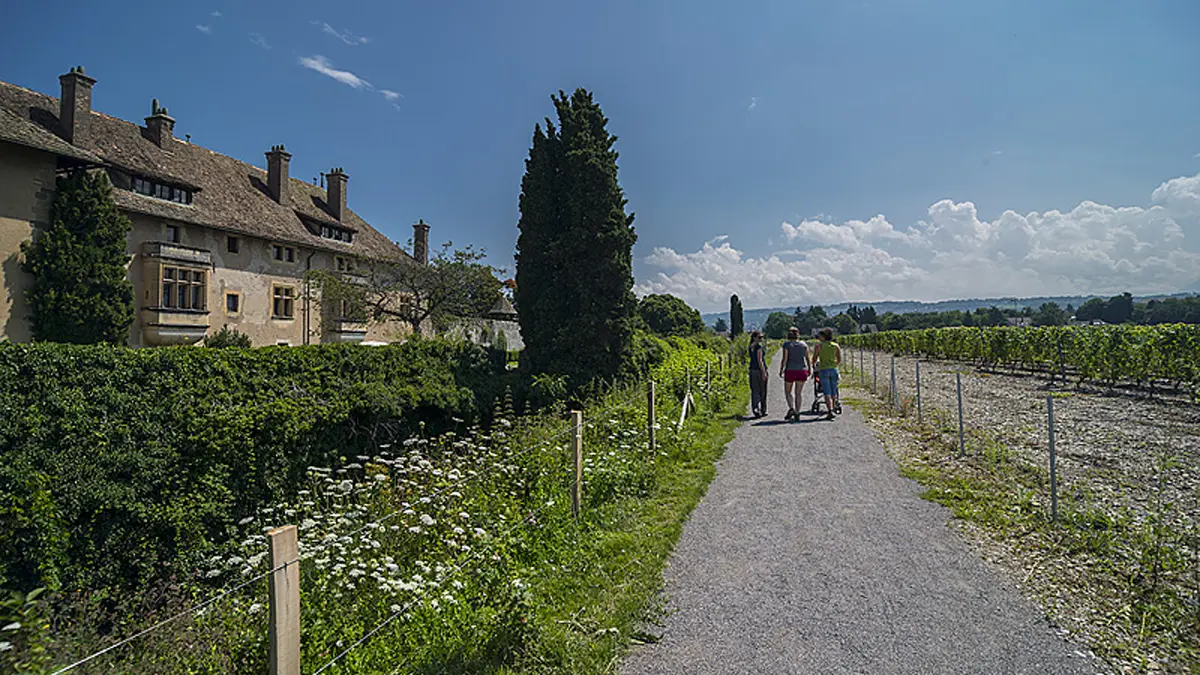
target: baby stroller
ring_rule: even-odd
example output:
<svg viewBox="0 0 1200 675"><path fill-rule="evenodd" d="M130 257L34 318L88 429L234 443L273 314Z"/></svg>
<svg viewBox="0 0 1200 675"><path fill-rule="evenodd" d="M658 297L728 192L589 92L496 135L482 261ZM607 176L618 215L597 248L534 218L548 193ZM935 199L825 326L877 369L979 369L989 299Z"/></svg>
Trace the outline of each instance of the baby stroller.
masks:
<svg viewBox="0 0 1200 675"><path fill-rule="evenodd" d="M810 410L814 414L819 414L824 402L824 396L819 381L819 376L814 369L812 378L814 394L814 400ZM842 414L842 408L839 397L839 401L834 406L833 414Z"/></svg>

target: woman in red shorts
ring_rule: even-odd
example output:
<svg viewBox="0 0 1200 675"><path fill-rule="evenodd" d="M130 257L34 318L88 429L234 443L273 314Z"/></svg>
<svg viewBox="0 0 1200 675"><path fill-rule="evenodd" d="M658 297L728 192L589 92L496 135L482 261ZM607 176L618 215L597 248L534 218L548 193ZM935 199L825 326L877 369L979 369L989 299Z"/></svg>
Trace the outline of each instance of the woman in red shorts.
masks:
<svg viewBox="0 0 1200 675"><path fill-rule="evenodd" d="M787 341L783 344L782 351L780 374L784 381L785 395L788 404L789 410L784 418L789 421L798 419L804 382L808 379L811 365L811 361L807 343L799 339L801 334L797 328L791 326L787 333Z"/></svg>

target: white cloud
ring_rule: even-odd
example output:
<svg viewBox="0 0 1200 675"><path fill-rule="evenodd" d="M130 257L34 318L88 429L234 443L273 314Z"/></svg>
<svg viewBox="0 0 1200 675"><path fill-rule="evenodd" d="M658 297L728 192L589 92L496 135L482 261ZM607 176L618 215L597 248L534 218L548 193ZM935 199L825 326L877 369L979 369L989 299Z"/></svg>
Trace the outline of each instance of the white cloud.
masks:
<svg viewBox="0 0 1200 675"><path fill-rule="evenodd" d="M211 27L207 25L197 24L196 29L205 34L211 34Z"/></svg>
<svg viewBox="0 0 1200 675"><path fill-rule="evenodd" d="M996 150L992 152L992 154L997 156L1002 155L1004 151L1002 150Z"/></svg>
<svg viewBox="0 0 1200 675"><path fill-rule="evenodd" d="M869 219L834 222L826 217L779 225L786 245L761 257L749 256L719 236L691 254L660 247L642 260L654 273L638 281L635 293L671 293L706 311L726 308L729 295L737 293L747 307L785 306L850 301L916 300L930 301L955 298L1132 292L1139 293L1174 292L1200 284L1200 175L1170 179L1153 191L1149 207L1116 207L1085 201L1068 211L1018 213L1009 209L991 221L980 218L974 203L941 200L928 207L927 218L907 228L897 228L881 214Z"/></svg>
<svg viewBox="0 0 1200 675"><path fill-rule="evenodd" d="M270 50L271 46L261 34L257 33L250 33L248 36L250 41L254 44L265 50Z"/></svg>
<svg viewBox="0 0 1200 675"><path fill-rule="evenodd" d="M402 96L400 93L391 90L385 89L381 89L379 93L383 95L386 100L390 101L394 101Z"/></svg>
<svg viewBox="0 0 1200 675"><path fill-rule="evenodd" d="M299 64L304 67L315 71L356 89L366 88L371 89L370 83L349 71L335 69L332 64L325 56L315 55L311 57L299 57Z"/></svg>
<svg viewBox="0 0 1200 675"><path fill-rule="evenodd" d="M1200 159L1200 152L1198 152L1193 155L1194 160L1195 159Z"/></svg>
<svg viewBox="0 0 1200 675"><path fill-rule="evenodd" d="M322 21L312 21L311 24L321 26L324 32L337 38L347 45L356 46L367 44L370 42L370 38L354 35L350 30L346 29L340 31Z"/></svg>
<svg viewBox="0 0 1200 675"><path fill-rule="evenodd" d="M759 98L757 97L752 97L747 109L750 110L754 110L758 106Z"/></svg>
<svg viewBox="0 0 1200 675"><path fill-rule="evenodd" d="M218 10L214 10L210 15L214 17L221 17L224 15Z"/></svg>

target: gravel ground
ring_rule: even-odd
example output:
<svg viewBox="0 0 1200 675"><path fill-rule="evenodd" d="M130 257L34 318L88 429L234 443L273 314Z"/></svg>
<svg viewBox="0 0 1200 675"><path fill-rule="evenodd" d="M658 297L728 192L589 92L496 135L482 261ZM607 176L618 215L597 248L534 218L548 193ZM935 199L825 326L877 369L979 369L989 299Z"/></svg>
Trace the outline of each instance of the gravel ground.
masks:
<svg viewBox="0 0 1200 675"><path fill-rule="evenodd" d="M622 665L624 675L649 673L714 674L755 673L1097 673L1094 658L1067 642L997 569L980 558L948 524L948 510L919 498L920 486L903 478L858 413L849 408L832 423L808 415L798 424L779 420L785 409L779 378L771 377L769 401L770 418L745 423L730 444L706 496L690 517L666 571L669 610L658 642L635 648ZM805 403L811 403L811 388L805 389Z"/></svg>
<svg viewBox="0 0 1200 675"><path fill-rule="evenodd" d="M1043 376L983 373L967 363L921 360L922 408L943 410L948 424L957 425L956 373L962 374L964 421L966 428L983 429L1017 453L1019 461L1048 468L1047 394L1054 393L1055 437L1060 495L1075 487L1086 492L1092 505L1130 507L1143 519L1159 497L1158 486L1162 486L1161 502L1173 505L1166 518L1179 525L1200 520L1200 406L1176 399L1150 399L1140 394L1112 393L1060 384L1051 386ZM897 389L902 400L911 407L915 405L916 359L895 357ZM882 390L890 381L891 354L877 353L878 385ZM863 354L866 387L871 387L875 372L870 351ZM859 354L851 349L848 357L859 363Z"/></svg>

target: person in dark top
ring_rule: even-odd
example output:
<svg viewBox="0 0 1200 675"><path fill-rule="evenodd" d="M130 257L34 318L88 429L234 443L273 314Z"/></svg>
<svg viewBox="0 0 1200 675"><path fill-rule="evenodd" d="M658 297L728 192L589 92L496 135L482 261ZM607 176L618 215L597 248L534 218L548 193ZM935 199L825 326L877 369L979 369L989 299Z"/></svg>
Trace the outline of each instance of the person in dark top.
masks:
<svg viewBox="0 0 1200 675"><path fill-rule="evenodd" d="M808 379L811 362L807 343L799 339L801 334L797 328L793 327L788 330L787 336L788 340L783 344L783 356L781 360L780 375L784 380L785 386L785 394L789 408L788 412L785 416L785 420L798 420L804 382Z"/></svg>
<svg viewBox="0 0 1200 675"><path fill-rule="evenodd" d="M759 331L753 331L750 336L749 359L749 375L751 395L751 412L754 417L762 417L767 414L766 405L766 390L768 375L765 359L765 348L763 344L763 334Z"/></svg>

